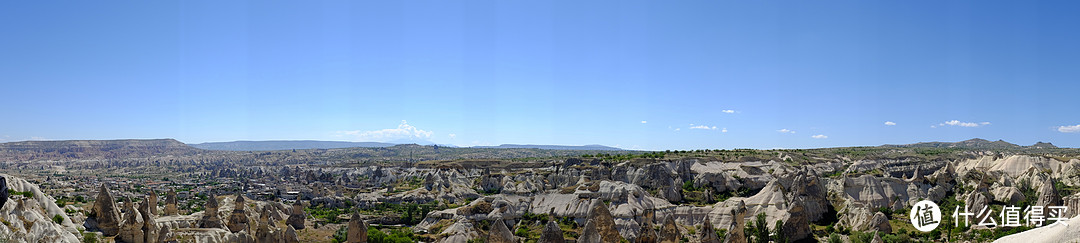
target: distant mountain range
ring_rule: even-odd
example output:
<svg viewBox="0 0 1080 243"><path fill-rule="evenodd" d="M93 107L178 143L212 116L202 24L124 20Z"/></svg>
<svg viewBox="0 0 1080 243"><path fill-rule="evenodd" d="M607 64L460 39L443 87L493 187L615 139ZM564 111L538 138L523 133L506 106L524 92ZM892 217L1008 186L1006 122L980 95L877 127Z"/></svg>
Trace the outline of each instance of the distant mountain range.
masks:
<svg viewBox="0 0 1080 243"><path fill-rule="evenodd" d="M328 149L358 147L388 147L398 145L394 143L364 142L328 141L302 140L275 140L273 141L242 141L220 142L212 142L193 144L189 144L190 146L201 149L212 150L241 151L267 151L280 150L303 149Z"/></svg>
<svg viewBox="0 0 1080 243"><path fill-rule="evenodd" d="M73 158L96 158L100 159L139 156L186 155L198 153L200 150L173 139L127 139L123 140L73 140L51 141L28 141L0 143L0 161L11 160L54 159Z"/></svg>
<svg viewBox="0 0 1080 243"><path fill-rule="evenodd" d="M178 155L199 153L206 150L227 151L258 151L350 148L387 148L406 145L394 143L301 140L295 141L242 141L187 144L171 139L126 139L124 140L73 140L51 141L28 141L0 143L0 159L23 160L53 158L111 158L128 156L159 155ZM1051 143L1039 142L1029 146L1022 146L1000 140L971 139L957 142L927 142L899 145L884 145L880 147L915 148L945 148L1001 150L1059 149ZM560 150L627 151L619 148L601 145L583 145L579 146L559 145L504 144L496 146L475 146L470 148L487 149L527 149ZM452 145L440 145L438 147L457 147Z"/></svg>
<svg viewBox="0 0 1080 243"><path fill-rule="evenodd" d="M101 151L142 150L149 151L152 153L160 153L166 151L173 151L177 150L190 151L195 151L191 147L179 141L172 139L124 139L120 140L57 140L35 141L22 141L16 142L0 143L0 151L18 151L53 152L64 152L68 150L82 151L89 150Z"/></svg>
<svg viewBox="0 0 1080 243"><path fill-rule="evenodd" d="M601 145L586 145L578 146L556 145L530 145L508 144L504 144L496 146L475 146L472 148L525 148L538 149L561 150L609 150L611 151L624 150L619 148Z"/></svg>
<svg viewBox="0 0 1080 243"><path fill-rule="evenodd" d="M266 151L300 149L326 149L360 147L389 147L401 144L435 145L431 142L401 141L396 141L392 143L370 142L321 141L311 140L280 140L278 141L243 141L221 142L213 142L194 144L188 144L192 147L209 150L242 151ZM561 150L599 150L612 151L623 150L618 148L600 145L567 146L563 145L530 145L505 144L497 146L476 146L472 148L523 148L538 149ZM451 145L438 144L438 146L445 147L458 147Z"/></svg>
<svg viewBox="0 0 1080 243"><path fill-rule="evenodd" d="M0 143L0 162L90 160L115 161L142 158L150 158L154 160L171 161L183 159L189 162L198 161L243 160L247 161L260 160L257 154L265 154L261 151L277 151L270 161L295 160L348 161L354 162L358 159L385 161L430 160L448 160L464 158L503 159L539 157L558 157L569 156L574 157L585 154L594 154L598 151L585 149L605 149L612 154L621 154L634 153L638 151L615 151L610 147L596 145L580 146L563 146L529 145L523 148L519 145L495 146L495 148L465 148L448 145L431 145L329 141L243 141L195 144L186 144L173 139L125 139L121 140L71 140L27 141ZM329 151L323 149L335 149Z"/></svg>
<svg viewBox="0 0 1080 243"><path fill-rule="evenodd" d="M1023 146L1011 143L1002 140L992 141L976 138L958 142L925 142L901 145L883 145L882 147L920 148L954 148L977 149L1013 149L1036 148L1058 148L1058 147L1050 143L1039 142L1030 146Z"/></svg>

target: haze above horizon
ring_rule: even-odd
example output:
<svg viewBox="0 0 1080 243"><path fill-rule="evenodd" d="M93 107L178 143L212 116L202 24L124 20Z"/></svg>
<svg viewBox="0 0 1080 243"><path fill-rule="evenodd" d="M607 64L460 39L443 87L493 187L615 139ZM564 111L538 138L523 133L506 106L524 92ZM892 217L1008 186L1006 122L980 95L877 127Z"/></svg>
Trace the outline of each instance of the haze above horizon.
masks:
<svg viewBox="0 0 1080 243"><path fill-rule="evenodd" d="M1080 32L1075 31L1080 3L972 1L861 2L857 1L803 2L687 1L658 3L649 1L437 2L261 2L257 1L107 2L69 2L58 4L17 1L0 3L0 81L0 115L0 142L35 140L174 138L187 143L247 140L316 140L407 143L421 141L462 146L510 144L605 145L628 149L802 148L894 144L981 138L1027 145L1042 141L1065 147L1080 147L1080 118L1074 97L1080 88Z"/></svg>

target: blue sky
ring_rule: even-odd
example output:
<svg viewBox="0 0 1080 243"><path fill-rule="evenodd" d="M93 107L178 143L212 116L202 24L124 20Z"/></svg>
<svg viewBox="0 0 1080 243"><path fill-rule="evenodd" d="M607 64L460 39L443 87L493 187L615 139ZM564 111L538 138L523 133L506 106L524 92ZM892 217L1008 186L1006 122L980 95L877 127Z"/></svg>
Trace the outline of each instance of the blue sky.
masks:
<svg viewBox="0 0 1080 243"><path fill-rule="evenodd" d="M135 1L41 3L36 1L8 1L0 4L0 141L75 139L170 138L192 143L215 141L289 139L384 141L419 139L464 146L510 143L549 144L600 144L639 149L750 148L801 148L964 140L975 137L1026 144L1042 141L1073 147L1080 146L1080 111L1077 107L1080 72L1080 4L1072 1L694 1Z"/></svg>

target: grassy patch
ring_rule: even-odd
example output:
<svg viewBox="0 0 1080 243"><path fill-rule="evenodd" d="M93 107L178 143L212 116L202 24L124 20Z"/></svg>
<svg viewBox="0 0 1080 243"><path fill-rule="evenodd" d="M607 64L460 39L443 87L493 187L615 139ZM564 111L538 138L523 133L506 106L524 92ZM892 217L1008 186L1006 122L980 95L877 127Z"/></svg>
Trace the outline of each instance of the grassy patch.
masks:
<svg viewBox="0 0 1080 243"><path fill-rule="evenodd" d="M33 198L34 196L33 192L29 191L21 192L22 191L17 191L10 189L8 189L9 195L20 195L27 198Z"/></svg>

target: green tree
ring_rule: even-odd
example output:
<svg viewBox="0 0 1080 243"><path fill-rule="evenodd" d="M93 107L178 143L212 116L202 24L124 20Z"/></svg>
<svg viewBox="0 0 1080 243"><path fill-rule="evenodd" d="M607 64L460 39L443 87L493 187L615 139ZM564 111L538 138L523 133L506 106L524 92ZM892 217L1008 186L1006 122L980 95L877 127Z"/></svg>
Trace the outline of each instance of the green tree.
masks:
<svg viewBox="0 0 1080 243"><path fill-rule="evenodd" d="M843 242L839 234L835 233L831 233L827 241L829 243L843 243Z"/></svg>
<svg viewBox="0 0 1080 243"><path fill-rule="evenodd" d="M748 236L753 235L753 241L749 241L747 242L765 243L769 243L771 240L769 234L771 233L767 227L766 216L764 213L760 213L756 216L756 220L752 224L748 223L747 228L749 228Z"/></svg>
<svg viewBox="0 0 1080 243"><path fill-rule="evenodd" d="M746 224L744 227L744 237L746 237L746 242L754 242L753 239L754 235L756 235L756 231L755 233L756 228L754 225L754 221L748 221L750 222L746 222Z"/></svg>
<svg viewBox="0 0 1080 243"><path fill-rule="evenodd" d="M383 232L374 228L369 227L368 232L368 243L410 243L415 242L412 232L408 228L402 229L394 229L390 230L390 234L383 233Z"/></svg>
<svg viewBox="0 0 1080 243"><path fill-rule="evenodd" d="M873 238L874 232L868 232L852 231L850 237L849 235L849 240L853 243L869 243L871 242Z"/></svg>
<svg viewBox="0 0 1080 243"><path fill-rule="evenodd" d="M784 225L782 220L777 220L775 223L773 238L774 242L777 243L788 243L788 240L784 230L783 224Z"/></svg>

